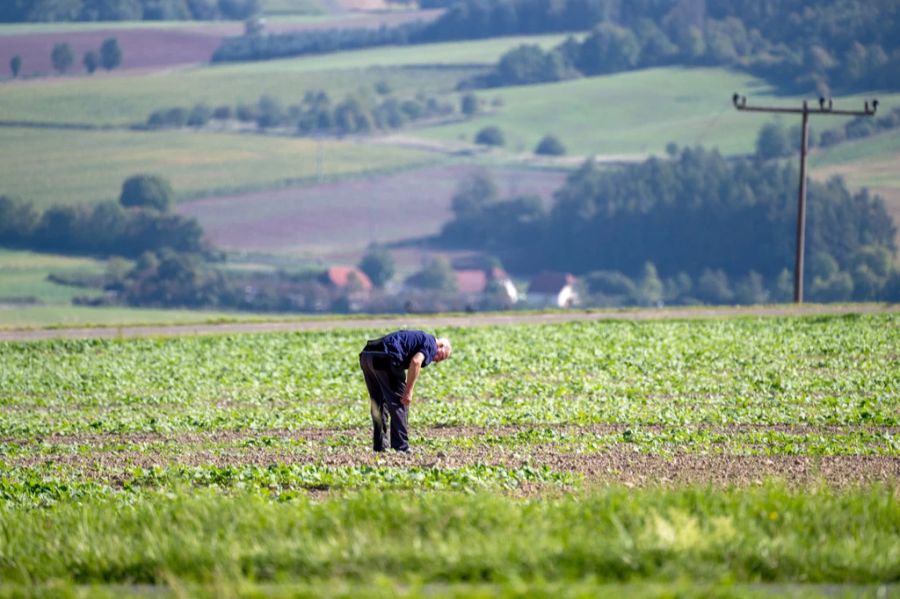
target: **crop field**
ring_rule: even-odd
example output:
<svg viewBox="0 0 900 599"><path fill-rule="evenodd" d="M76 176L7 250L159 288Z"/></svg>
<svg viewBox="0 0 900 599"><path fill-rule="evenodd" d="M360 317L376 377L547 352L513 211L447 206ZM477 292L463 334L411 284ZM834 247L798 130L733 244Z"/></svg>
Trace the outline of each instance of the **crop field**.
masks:
<svg viewBox="0 0 900 599"><path fill-rule="evenodd" d="M754 102L780 104L793 103L798 99L779 96L763 81L743 73L717 68L683 68L671 67L641 70L601 77L592 77L557 83L501 88L483 93L503 100L503 107L495 114L487 114L468 122L432 128L422 134L435 139L473 139L477 131L488 125L498 125L506 134L507 146L515 150L531 150L544 135L551 133L560 138L571 154L663 153L669 141L688 146L699 145L716 146L725 154L752 153L759 128L767 121L767 115L742 114L734 109L730 98L733 92L743 93ZM879 95L888 110L900 103L900 95ZM862 104L862 97L841 98L841 106ZM830 124L837 125L841 120L831 117ZM787 126L799 124L785 120Z"/></svg>
<svg viewBox="0 0 900 599"><path fill-rule="evenodd" d="M50 56L53 46L58 43L70 43L77 58L89 50L96 50L105 38L116 37L123 51L122 62L115 73L133 69L158 70L192 64L207 63L224 38L243 35L245 25L240 21L199 22L195 21L141 21L137 22L81 22L0 24L0 64L7 66L12 56L18 55L23 59L21 77L46 76L54 73ZM271 32L296 31L337 28L374 28L394 25L413 20L434 18L435 11L400 11L384 13L368 14L307 15L295 12L266 18L266 29ZM87 75L77 59L69 73L77 78ZM283 0L280 7L290 10L289 3L299 10L300 3Z"/></svg>
<svg viewBox="0 0 900 599"><path fill-rule="evenodd" d="M473 164L452 164L404 170L399 172L368 177L222 197L209 197L185 203L179 207L180 213L195 217L216 247L239 251L305 254L328 260L329 254L362 251L372 242L387 243L435 235L451 217L451 199L459 184L477 170ZM565 172L507 167L488 169L503 195L534 194L548 201L564 181ZM248 203L253 206L252 212L247 210Z"/></svg>
<svg viewBox="0 0 900 599"><path fill-rule="evenodd" d="M355 354L374 330L77 341L5 342L0 347L0 592L13 593L33 584L47 593L237 595L260 593L324 595L485 596L629 594L643 596L889 595L900 580L900 366L900 318L896 314L805 317L603 322L458 328L439 331L454 339L454 357L422 372L410 414L412 456L371 453L368 405Z"/></svg>
<svg viewBox="0 0 900 599"><path fill-rule="evenodd" d="M97 291L55 283L47 279L49 274L68 275L102 275L105 266L103 262L92 259L0 249L0 306L12 308L34 303L49 304L68 304L73 297L95 295ZM4 318L4 309L0 307L0 323Z"/></svg>
<svg viewBox="0 0 900 599"><path fill-rule="evenodd" d="M846 142L824 149L814 151L810 157L811 171L822 176L843 175L852 186L863 179L870 185L875 187L900 189L900 150L900 131L894 130L870 137Z"/></svg>
<svg viewBox="0 0 900 599"><path fill-rule="evenodd" d="M123 181L133 174L151 172L167 177L180 197L273 187L317 179L319 150L315 141L305 138L261 136L253 134L195 133L184 131L135 132L115 130L107 131L52 130L19 128L0 128L0 193L20 197L42 207L54 204L76 204L118 199ZM347 141L330 139L321 141L322 176L330 179L407 167L433 161L433 154L405 148L376 148Z"/></svg>
<svg viewBox="0 0 900 599"><path fill-rule="evenodd" d="M324 12L321 0L265 0L262 4L262 10L265 15L282 14L320 14Z"/></svg>
<svg viewBox="0 0 900 599"><path fill-rule="evenodd" d="M162 108L205 102L213 106L257 101L262 94L270 94L287 104L299 102L307 90L324 88L335 99L364 88L370 92L376 82L386 81L396 94L414 94L419 91L437 94L452 92L461 79L483 71L509 49L523 43L534 43L547 47L560 43L565 36L547 35L375 49L293 59L176 69L157 73L119 74L108 76L38 79L10 83L0 88L0 111L4 120L52 123L76 123L96 125L124 125L144 122L152 111Z"/></svg>
<svg viewBox="0 0 900 599"><path fill-rule="evenodd" d="M895 223L900 223L900 132L893 131L858 140L847 142L813 153L810 159L810 170L813 177L824 180L834 176L841 176L851 188L866 188L882 197L889 213ZM897 243L900 247L900 229L896 236Z"/></svg>

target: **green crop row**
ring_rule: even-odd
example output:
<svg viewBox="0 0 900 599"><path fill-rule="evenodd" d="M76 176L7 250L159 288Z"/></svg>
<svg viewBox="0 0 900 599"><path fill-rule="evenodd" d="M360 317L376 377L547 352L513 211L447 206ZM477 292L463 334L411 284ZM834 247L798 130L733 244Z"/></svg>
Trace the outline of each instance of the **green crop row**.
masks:
<svg viewBox="0 0 900 599"><path fill-rule="evenodd" d="M284 502L305 495L304 491L343 491L368 489L391 490L416 489L458 491L469 493L487 490L515 490L526 484L536 484L562 488L574 488L581 482L575 474L555 472L544 466L509 467L478 465L450 468L403 466L363 466L331 467L312 464L273 464L266 466L244 465L224 465L129 467L119 470L110 469L87 476L64 466L4 468L8 472L0 478L0 500L6 508L28 509L41 508L73 502L89 502L112 497L139 497L157 492L178 493L193 493L205 489L223 493L254 493Z"/></svg>
<svg viewBox="0 0 900 599"><path fill-rule="evenodd" d="M895 354L900 341L897 315L874 316L644 323L600 322L448 330L457 348L451 361L425 370L411 412L412 425L507 425L625 423L632 426L649 425L784 424L897 426L900 421L900 372ZM290 429L309 427L354 428L368 422L366 394L356 357L366 338L384 331L341 331L308 333L156 339L64 341L0 344L0 437L22 438L54 434Z"/></svg>

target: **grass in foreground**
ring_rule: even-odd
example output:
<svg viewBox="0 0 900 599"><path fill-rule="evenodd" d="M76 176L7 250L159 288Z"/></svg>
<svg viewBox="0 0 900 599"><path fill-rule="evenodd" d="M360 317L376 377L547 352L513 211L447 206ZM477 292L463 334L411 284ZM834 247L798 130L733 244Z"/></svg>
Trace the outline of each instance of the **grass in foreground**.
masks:
<svg viewBox="0 0 900 599"><path fill-rule="evenodd" d="M871 584L900 581L900 505L893 489L880 487L835 492L824 488L793 492L776 485L745 489L684 488L631 490L618 486L532 501L487 494L362 492L317 501L301 496L281 502L239 492L230 496L188 489L133 498L59 503L50 509L5 509L0 512L0 529L4 538L0 575L8 583L59 581L82 584L129 584L277 582L325 584L340 579L349 584L400 583L419 594L427 584L559 584L582 581L588 584L635 582L675 583L685 579L704 584L765 583Z"/></svg>

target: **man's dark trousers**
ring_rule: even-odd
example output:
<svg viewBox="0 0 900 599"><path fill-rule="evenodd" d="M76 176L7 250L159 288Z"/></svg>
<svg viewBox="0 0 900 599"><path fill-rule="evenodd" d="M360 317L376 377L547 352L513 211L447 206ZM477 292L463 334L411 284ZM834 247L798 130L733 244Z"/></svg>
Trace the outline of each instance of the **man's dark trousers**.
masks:
<svg viewBox="0 0 900 599"><path fill-rule="evenodd" d="M369 342L360 356L360 365L363 371L370 398L370 407L373 424L373 447L376 452L384 451L388 425L388 413L390 417L390 445L392 449L405 452L409 450L408 437L407 407L400 402L405 390L405 375L402 365L397 364L387 353L371 349L377 342Z"/></svg>

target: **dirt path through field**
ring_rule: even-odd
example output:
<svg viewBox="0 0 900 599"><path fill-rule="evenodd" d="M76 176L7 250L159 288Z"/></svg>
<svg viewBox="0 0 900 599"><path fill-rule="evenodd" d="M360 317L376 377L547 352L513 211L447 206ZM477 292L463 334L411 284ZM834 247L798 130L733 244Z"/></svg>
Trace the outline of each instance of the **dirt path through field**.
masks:
<svg viewBox="0 0 900 599"><path fill-rule="evenodd" d="M617 320L641 321L646 320L823 315L900 313L900 304L830 305L810 305L796 306L787 304L767 306L692 308L667 308L624 310L563 311L540 313L521 313L511 312L462 315L422 315L414 314L344 318L311 318L307 320L237 323L219 323L172 325L130 326L98 328L68 328L0 331L0 341L30 341L50 339L118 338L233 334L248 333L291 332L345 329L376 329L381 330L414 327L430 330L454 327L499 326L526 324L553 324L578 321Z"/></svg>

